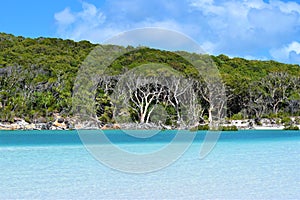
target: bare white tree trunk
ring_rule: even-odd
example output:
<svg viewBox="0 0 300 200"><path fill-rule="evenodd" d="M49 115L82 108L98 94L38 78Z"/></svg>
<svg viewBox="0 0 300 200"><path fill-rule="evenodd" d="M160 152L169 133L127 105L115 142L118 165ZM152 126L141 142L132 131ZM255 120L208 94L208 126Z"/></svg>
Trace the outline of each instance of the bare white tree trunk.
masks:
<svg viewBox="0 0 300 200"><path fill-rule="evenodd" d="M176 76L152 76L146 77L143 75L133 73L125 80L118 83L118 92L119 96L115 98L122 102L122 106L130 109L138 114L138 123L149 123L151 120L151 116L157 107L158 104L166 110L167 106L172 106L176 112L177 122L178 120L178 126L184 126L192 124L194 125L199 120L199 116L202 112L202 107L196 104L197 98L195 95L193 88L193 83L191 80ZM160 120L162 121L166 120L166 118ZM121 109L116 109L117 111Z"/></svg>
<svg viewBox="0 0 300 200"><path fill-rule="evenodd" d="M210 126L213 129L217 127L218 127L222 120L225 116L225 112L226 104L227 99L225 93L225 88L222 82L218 81L210 80L209 81L204 84L204 82L202 85L198 85L198 89L203 99L209 103L209 108L207 109L208 113L208 118Z"/></svg>

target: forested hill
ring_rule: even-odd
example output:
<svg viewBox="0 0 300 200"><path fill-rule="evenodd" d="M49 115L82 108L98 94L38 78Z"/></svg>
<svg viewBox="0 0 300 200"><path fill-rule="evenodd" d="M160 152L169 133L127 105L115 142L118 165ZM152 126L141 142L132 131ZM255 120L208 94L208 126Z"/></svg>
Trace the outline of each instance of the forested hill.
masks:
<svg viewBox="0 0 300 200"><path fill-rule="evenodd" d="M71 116L72 98L73 84L80 66L89 53L97 46L87 41L75 42L71 40L66 40L54 38L44 38L42 37L34 39L14 36L9 34L0 33L0 121L13 121L14 117L20 117L30 122L39 118L47 118L51 119L53 113L58 113L63 116ZM240 58L230 58L224 55L210 56L216 64L226 85L226 90L228 98L228 117L239 115L254 117L260 117L264 115L281 114L299 115L300 95L299 83L300 71L300 66L270 61L247 60ZM121 57L112 64L112 68L116 71L126 68L130 69L141 64L152 62L165 63L178 70L186 74L193 73L193 69L190 63L183 59L173 52L145 48L140 50L138 48L127 55ZM106 116L102 119L109 121L109 116L102 112ZM115 46L116 50L126 48ZM202 115L207 115L205 110ZM208 105L204 102L203 107Z"/></svg>

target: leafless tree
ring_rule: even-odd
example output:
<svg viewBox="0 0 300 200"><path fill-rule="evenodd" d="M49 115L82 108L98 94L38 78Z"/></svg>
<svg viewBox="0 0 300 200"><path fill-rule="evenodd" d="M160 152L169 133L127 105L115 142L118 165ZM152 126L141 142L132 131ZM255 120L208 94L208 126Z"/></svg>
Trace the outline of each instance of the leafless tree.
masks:
<svg viewBox="0 0 300 200"><path fill-rule="evenodd" d="M117 92L113 95L118 95L119 98L113 98L122 101L120 102L114 102L115 106L119 106L129 108L133 110L138 114L140 123L148 123L150 118L151 113L152 113L154 108L151 104L157 104L160 100L160 98L163 92L163 88L159 82L159 79L156 77L145 77L132 73L130 77L126 76L126 80L121 79L118 85ZM119 114L119 108L116 109L117 113Z"/></svg>
<svg viewBox="0 0 300 200"><path fill-rule="evenodd" d="M248 90L248 94L245 98L247 99L244 99L244 106L249 114L249 115L253 115L253 114L258 118L260 118L267 110L267 106L265 102L265 96L263 92L258 88L256 83L252 84L251 84Z"/></svg>
<svg viewBox="0 0 300 200"><path fill-rule="evenodd" d="M213 79L208 80L208 81L200 83L197 87L199 92L201 96L209 105L208 110L207 108L208 114L208 118L211 128L215 128L215 127L219 126L220 122L221 124L225 116L226 102L227 100L225 92L225 87L223 83L221 81Z"/></svg>
<svg viewBox="0 0 300 200"><path fill-rule="evenodd" d="M151 115L157 107L159 105L172 106L176 112L177 126L188 126L193 125L199 120L199 116L204 113L200 104L197 104L197 97L193 90L193 81L177 76L165 76L161 75L157 76L146 76L133 73L129 76L123 77L119 80L118 85L115 91L113 99L115 99L114 104L116 106L115 113L116 118L122 113L121 108L129 108L135 111L138 115L139 123L149 123L151 119Z"/></svg>
<svg viewBox="0 0 300 200"><path fill-rule="evenodd" d="M169 105L170 105L176 110L177 118L177 125L191 126L198 122L200 117L203 115L203 109L201 105L198 101L198 97L195 91L193 86L195 81L193 79L189 79L176 77L173 76L165 79L168 91L166 98Z"/></svg>

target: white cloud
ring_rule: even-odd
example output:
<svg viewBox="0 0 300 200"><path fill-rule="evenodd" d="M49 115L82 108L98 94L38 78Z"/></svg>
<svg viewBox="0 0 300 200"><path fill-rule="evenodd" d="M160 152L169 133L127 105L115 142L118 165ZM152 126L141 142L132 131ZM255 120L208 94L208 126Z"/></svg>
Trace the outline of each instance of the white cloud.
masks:
<svg viewBox="0 0 300 200"><path fill-rule="evenodd" d="M59 22L59 25L68 25L74 22L75 20L75 16L70 12L70 8L65 8L64 10L60 12L55 14L54 17L57 22Z"/></svg>
<svg viewBox="0 0 300 200"><path fill-rule="evenodd" d="M300 64L300 53L296 53L295 51L291 51L289 55L289 59L288 63L292 63L292 64L296 63Z"/></svg>
<svg viewBox="0 0 300 200"><path fill-rule="evenodd" d="M272 57L276 60L283 62L290 63L300 63L300 43L295 41L291 43L290 44L277 49L274 49L270 50L270 53Z"/></svg>
<svg viewBox="0 0 300 200"><path fill-rule="evenodd" d="M197 9L202 11L203 13L207 15L210 14L220 14L225 12L225 9L221 6L219 6L215 5L214 0L191 0L190 3L191 6Z"/></svg>
<svg viewBox="0 0 300 200"><path fill-rule="evenodd" d="M214 52L216 47L215 44L208 41L207 41L201 44L202 49L203 47L204 52L205 52L209 54L213 54L213 52Z"/></svg>
<svg viewBox="0 0 300 200"><path fill-rule="evenodd" d="M241 56L245 57L250 55L257 58L266 57L270 57L270 49L274 48L278 48L293 41L299 39L300 31L300 4L295 2L271 1L267 3L261 0L237 1L232 0L226 1L219 1L207 0L203 1L199 0L192 0L190 5L198 9L206 18L212 33L213 37L209 38L209 43L204 41L204 44L209 44L213 43L213 53L217 54L222 53L229 54L235 56Z"/></svg>
<svg viewBox="0 0 300 200"><path fill-rule="evenodd" d="M95 6L91 4L83 2L82 5L82 11L78 12L73 12L68 8L67 8L62 11L55 14L54 17L58 26L58 33L61 37L73 39L78 40L85 39L90 40L92 35L95 28L98 28L104 23L105 19L105 15Z"/></svg>
<svg viewBox="0 0 300 200"><path fill-rule="evenodd" d="M290 13L294 11L295 12L300 13L300 7L299 3L295 2L285 2L277 0L271 0L270 4L271 4L279 8L280 8L281 11L286 13Z"/></svg>
<svg viewBox="0 0 300 200"><path fill-rule="evenodd" d="M278 0L271 0L268 2L261 0L245 0L241 1L231 0L165 0L167 1L155 0L150 1L144 0L111 0L105 2L100 9L94 5L83 2L82 11L74 12L67 8L55 15L55 19L58 25L58 36L78 40L86 39L95 42L101 42L119 33L137 28L152 27L158 27L165 28L181 32L188 35L199 43L203 45L203 49L212 54L225 54L235 56L259 58L266 58L280 59L280 57L290 58L284 62L298 61L294 58L300 53L296 51L288 56L283 56L278 53L283 47L300 40L300 4L296 2L286 2Z"/></svg>

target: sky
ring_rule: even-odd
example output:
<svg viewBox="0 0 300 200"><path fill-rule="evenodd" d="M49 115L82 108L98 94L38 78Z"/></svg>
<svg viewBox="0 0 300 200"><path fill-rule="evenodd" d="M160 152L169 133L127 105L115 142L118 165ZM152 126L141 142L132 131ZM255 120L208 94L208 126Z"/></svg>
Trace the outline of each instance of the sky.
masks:
<svg viewBox="0 0 300 200"><path fill-rule="evenodd" d="M125 31L147 27L156 27L175 31L183 34L197 42L205 52L214 55L225 54L231 57L242 57L247 59L274 60L286 63L300 64L300 1L274 0L160 0L55 0L48 1L31 0L2 0L0 10L0 32L9 33L26 37L56 37L77 40L88 40L94 43L101 43Z"/></svg>

